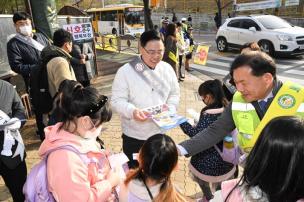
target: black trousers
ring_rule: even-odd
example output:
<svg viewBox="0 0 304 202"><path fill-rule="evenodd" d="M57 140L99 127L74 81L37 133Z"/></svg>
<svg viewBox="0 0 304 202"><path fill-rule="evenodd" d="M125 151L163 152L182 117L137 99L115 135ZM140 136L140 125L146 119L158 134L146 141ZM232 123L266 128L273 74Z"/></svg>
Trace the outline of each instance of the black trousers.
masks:
<svg viewBox="0 0 304 202"><path fill-rule="evenodd" d="M45 135L44 130L45 126L43 122L43 114L37 110L35 108L34 113L35 111L35 116L37 128L38 129L37 133L39 136L41 141L43 141L45 139Z"/></svg>
<svg viewBox="0 0 304 202"><path fill-rule="evenodd" d="M129 168L134 168L138 167L138 162L135 160L133 160L133 153L138 153L143 144L144 144L145 140L139 140L128 136L124 134L122 134L123 144L123 151L129 159L129 160L128 164Z"/></svg>
<svg viewBox="0 0 304 202"><path fill-rule="evenodd" d="M184 76L184 69L182 67L182 61L183 63L182 59L183 61L183 55L179 55L179 78L185 77Z"/></svg>
<svg viewBox="0 0 304 202"><path fill-rule="evenodd" d="M16 168L12 169L7 168L3 163L4 162L0 161L0 174L4 180L5 184L8 188L12 196L14 202L24 202L25 199L22 191L24 183L25 183L27 175L27 170L25 161L21 162Z"/></svg>

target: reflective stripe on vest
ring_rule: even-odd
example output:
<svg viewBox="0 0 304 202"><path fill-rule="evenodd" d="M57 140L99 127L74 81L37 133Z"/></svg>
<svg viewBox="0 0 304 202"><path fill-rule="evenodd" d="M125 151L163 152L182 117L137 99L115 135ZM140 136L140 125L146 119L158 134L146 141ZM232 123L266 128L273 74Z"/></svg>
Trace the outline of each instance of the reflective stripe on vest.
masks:
<svg viewBox="0 0 304 202"><path fill-rule="evenodd" d="M189 50L192 54L194 47L194 45L191 45L189 49Z"/></svg>
<svg viewBox="0 0 304 202"><path fill-rule="evenodd" d="M254 145L260 133L267 123L272 119L279 116L297 115L303 117L304 117L304 89L302 86L289 82L285 82L279 91L276 95L261 122L252 104L245 101L242 97L240 92L236 92L233 98L232 107L232 114L234 122L239 132L238 135L238 143L244 152L249 153L251 149Z"/></svg>
<svg viewBox="0 0 304 202"><path fill-rule="evenodd" d="M171 51L169 51L169 55L168 55L169 57L173 62L177 63L177 55L176 57L177 53L176 55Z"/></svg>

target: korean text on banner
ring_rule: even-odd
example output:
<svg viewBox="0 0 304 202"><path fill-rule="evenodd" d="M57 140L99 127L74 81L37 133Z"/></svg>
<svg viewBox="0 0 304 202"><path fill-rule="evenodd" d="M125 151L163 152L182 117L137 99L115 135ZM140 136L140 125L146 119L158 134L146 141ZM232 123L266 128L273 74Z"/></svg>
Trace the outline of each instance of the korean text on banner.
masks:
<svg viewBox="0 0 304 202"><path fill-rule="evenodd" d="M207 59L209 48L209 46L198 45L197 49L194 56L194 63L197 64L202 65L206 65Z"/></svg>
<svg viewBox="0 0 304 202"><path fill-rule="evenodd" d="M68 31L73 34L73 39L76 41L89 41L93 39L93 32L92 28L91 23L82 23L78 24L73 24L63 25L63 29L67 30Z"/></svg>

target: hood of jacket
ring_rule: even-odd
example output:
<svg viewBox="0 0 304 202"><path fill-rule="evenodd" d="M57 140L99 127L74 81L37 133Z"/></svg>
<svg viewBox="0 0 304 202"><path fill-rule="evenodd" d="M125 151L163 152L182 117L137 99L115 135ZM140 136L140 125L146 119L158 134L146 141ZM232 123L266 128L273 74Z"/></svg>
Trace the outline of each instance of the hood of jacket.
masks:
<svg viewBox="0 0 304 202"><path fill-rule="evenodd" d="M145 201L151 201L151 199L149 195L148 191L145 186L143 182L139 180L135 179L131 181L130 182L128 186L129 188L129 192L136 196L137 197ZM159 194L160 188L162 184L160 183L161 184L157 184L151 187L149 187L150 192L151 191L153 198L154 198Z"/></svg>
<svg viewBox="0 0 304 202"><path fill-rule="evenodd" d="M58 123L55 125L46 127L44 130L45 130L45 139L42 143L40 147L38 152L41 157L43 157L49 150L68 145L73 147L76 149L81 153L87 153L91 152L96 153L102 153L101 147L100 147L99 143L97 143L95 139L85 139L79 136L73 134L62 129L60 131L59 128L62 124L63 123Z"/></svg>
<svg viewBox="0 0 304 202"><path fill-rule="evenodd" d="M58 57L63 57L67 59L68 60L69 60L73 57L71 55L62 49L56 46L52 45L51 45L44 48L41 53L41 58L42 62L46 64L49 61L53 58Z"/></svg>

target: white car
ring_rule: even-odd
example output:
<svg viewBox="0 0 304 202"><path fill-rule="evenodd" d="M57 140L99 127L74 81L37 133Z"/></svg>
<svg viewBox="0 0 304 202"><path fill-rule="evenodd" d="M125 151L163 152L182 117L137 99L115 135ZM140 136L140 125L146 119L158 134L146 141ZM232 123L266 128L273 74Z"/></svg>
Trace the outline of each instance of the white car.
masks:
<svg viewBox="0 0 304 202"><path fill-rule="evenodd" d="M276 16L270 15L257 15L255 16L250 16L236 17L227 19L223 25L219 29L216 36L216 41L218 50L222 52L227 51L228 47L239 48L246 43L251 42L257 42L262 50L270 55L300 55L304 54L304 28L291 25L286 21Z"/></svg>

